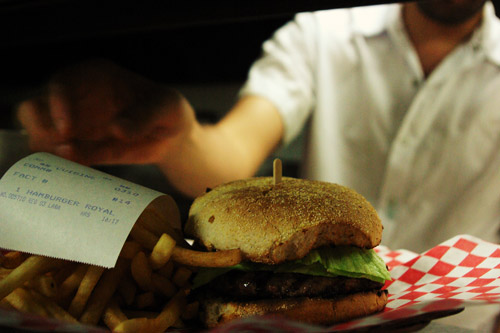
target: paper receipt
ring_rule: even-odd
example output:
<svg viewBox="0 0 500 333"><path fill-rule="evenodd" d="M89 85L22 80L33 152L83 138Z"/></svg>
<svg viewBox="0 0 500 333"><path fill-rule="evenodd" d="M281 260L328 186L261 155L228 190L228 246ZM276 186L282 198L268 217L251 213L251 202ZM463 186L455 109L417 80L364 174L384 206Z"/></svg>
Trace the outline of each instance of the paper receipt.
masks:
<svg viewBox="0 0 500 333"><path fill-rule="evenodd" d="M47 153L35 153L19 161L8 170L0 181L0 248L54 257L102 266L108 268L114 267L121 249L131 229L139 216L152 200L164 194Z"/></svg>

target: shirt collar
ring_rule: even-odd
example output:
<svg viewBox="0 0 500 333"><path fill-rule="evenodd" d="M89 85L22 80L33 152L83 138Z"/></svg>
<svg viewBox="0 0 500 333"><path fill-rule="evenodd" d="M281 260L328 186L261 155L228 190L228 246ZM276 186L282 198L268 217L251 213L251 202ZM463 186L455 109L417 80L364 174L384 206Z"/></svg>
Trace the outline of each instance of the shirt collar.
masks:
<svg viewBox="0 0 500 333"><path fill-rule="evenodd" d="M396 2L395 4L370 6L353 8L352 13L352 21L354 31L366 37L373 37L384 33L388 33L393 36L402 32L406 34L402 17L402 4ZM500 20L495 14L495 10L492 3L489 1L485 4L483 21L470 40L472 47L476 49L482 49L489 60L500 67Z"/></svg>
<svg viewBox="0 0 500 333"><path fill-rule="evenodd" d="M471 40L473 47L477 49L483 49L486 56L489 60L498 66L500 66L500 19L496 16L494 7L492 3L488 2L485 6L484 11L483 21L480 27L476 31Z"/></svg>
<svg viewBox="0 0 500 333"><path fill-rule="evenodd" d="M357 33L366 37L371 37L379 35L385 32L393 26L402 24L401 14L401 4L397 4L367 6L363 7L356 7L351 10L353 30Z"/></svg>

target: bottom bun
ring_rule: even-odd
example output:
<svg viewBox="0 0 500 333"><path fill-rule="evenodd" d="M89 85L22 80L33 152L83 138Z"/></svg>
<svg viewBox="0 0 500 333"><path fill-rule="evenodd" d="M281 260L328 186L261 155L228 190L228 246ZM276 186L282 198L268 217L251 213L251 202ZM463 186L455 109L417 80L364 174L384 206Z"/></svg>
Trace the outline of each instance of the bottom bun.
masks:
<svg viewBox="0 0 500 333"><path fill-rule="evenodd" d="M353 319L375 313L383 310L387 302L387 290L369 292L362 292L331 299L315 298L305 298L273 299L250 301L237 302L218 299L209 299L204 301L202 305L201 320L209 329L232 320L257 315L261 315L270 314L283 316L290 319L312 324L328 325Z"/></svg>

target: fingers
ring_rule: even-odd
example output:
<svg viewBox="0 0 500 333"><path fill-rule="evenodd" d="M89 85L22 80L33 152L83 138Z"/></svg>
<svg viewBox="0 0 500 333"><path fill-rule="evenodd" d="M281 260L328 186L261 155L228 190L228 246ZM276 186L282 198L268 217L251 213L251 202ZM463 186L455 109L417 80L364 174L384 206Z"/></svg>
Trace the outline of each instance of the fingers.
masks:
<svg viewBox="0 0 500 333"><path fill-rule="evenodd" d="M61 95L56 93L51 93L49 97L49 103L48 107L50 112L50 115L54 129L58 132L62 139L69 140L74 132L73 127L71 114L69 105L65 98Z"/></svg>
<svg viewBox="0 0 500 333"><path fill-rule="evenodd" d="M62 135L60 131L65 132L71 129L67 108L61 99L54 97L49 102L50 108L39 101L30 100L22 103L18 109L18 116L19 120L29 135L29 146L34 151L43 151L52 153L67 159L88 165L105 164L122 164L155 163L162 154L168 144L169 138L183 126L175 117L168 116L166 121L159 116L140 125L137 119L135 129L133 125L123 126L123 122L113 122L107 127L96 124L94 129L95 133L91 136L81 135L73 139L71 131ZM163 124L167 122L169 127L157 124ZM61 125L60 129L55 128Z"/></svg>
<svg viewBox="0 0 500 333"><path fill-rule="evenodd" d="M31 151L40 151L49 152L71 160L75 159L76 153L75 148L71 141L70 120L61 118L66 117L67 108L62 101L52 98L47 102L40 98L23 102L18 108L17 115L19 121L28 134L29 146ZM52 118L49 105L54 105L55 109L54 113L59 118L57 122ZM56 126L64 127L59 131Z"/></svg>
<svg viewBox="0 0 500 333"><path fill-rule="evenodd" d="M21 124L31 136L41 136L50 134L51 132L50 122L46 119L46 116L41 114L39 104L34 100L29 100L20 104L17 111L17 115L18 119Z"/></svg>
<svg viewBox="0 0 500 333"><path fill-rule="evenodd" d="M54 127L47 111L46 103L40 99L38 100L32 100L26 101L19 105L17 112L17 116L19 121L26 131L28 135L30 149L36 151L52 151L52 148L62 141Z"/></svg>
<svg viewBox="0 0 500 333"><path fill-rule="evenodd" d="M180 93L111 64L103 62L90 62L69 68L56 74L48 84L46 98L24 102L19 106L18 117L28 134L31 149L35 151L46 151L86 165L109 164L156 163L173 142L189 133L196 120L193 109Z"/></svg>
<svg viewBox="0 0 500 333"><path fill-rule="evenodd" d="M89 65L82 64L57 73L48 84L48 109L53 126L67 142L73 139L88 140L98 140L102 135L106 136L105 128L110 124L119 112L119 101L114 97L121 94L115 92L113 81L109 74L104 72L100 75Z"/></svg>
<svg viewBox="0 0 500 333"><path fill-rule="evenodd" d="M150 164L158 162L170 145L169 139L161 138L161 139L145 137L135 141L125 141L108 138L107 140L93 141L77 141L67 146L65 151L58 151L59 155L85 165L127 164Z"/></svg>
<svg viewBox="0 0 500 333"><path fill-rule="evenodd" d="M179 93L175 90L166 87L150 85L148 93L144 93L139 99L140 103L125 109L119 114L110 126L110 131L116 139L127 141L135 141L145 137L153 138L172 137L189 128L195 120L195 113L192 107L186 99Z"/></svg>

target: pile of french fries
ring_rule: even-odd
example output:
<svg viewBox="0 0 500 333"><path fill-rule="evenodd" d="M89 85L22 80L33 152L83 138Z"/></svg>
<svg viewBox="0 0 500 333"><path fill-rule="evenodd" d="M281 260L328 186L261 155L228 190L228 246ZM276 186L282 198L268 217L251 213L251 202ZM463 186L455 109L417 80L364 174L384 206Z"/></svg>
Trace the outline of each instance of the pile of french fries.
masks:
<svg viewBox="0 0 500 333"><path fill-rule="evenodd" d="M191 250L178 231L173 229L155 209L146 209L136 223L122 249L116 265L111 269L36 255L29 255L19 252L9 252L0 257L0 307L53 318L63 321L91 325L105 325L113 332L162 332L172 327L186 327L186 322L197 317L198 301L188 302L187 296L190 289L190 278L197 267L217 267L234 265L242 261L240 250L212 252L202 252Z"/></svg>

